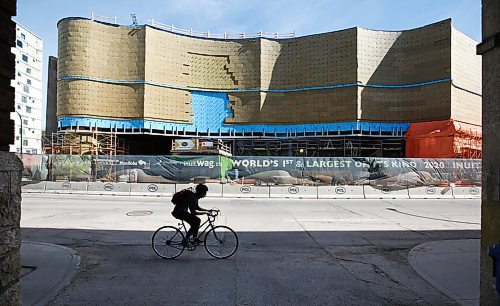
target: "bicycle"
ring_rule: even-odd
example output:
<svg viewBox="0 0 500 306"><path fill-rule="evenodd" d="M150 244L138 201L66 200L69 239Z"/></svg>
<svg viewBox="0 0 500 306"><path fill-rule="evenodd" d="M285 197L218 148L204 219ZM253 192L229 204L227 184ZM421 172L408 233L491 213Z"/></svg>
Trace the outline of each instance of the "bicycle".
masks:
<svg viewBox="0 0 500 306"><path fill-rule="evenodd" d="M204 235L203 242L205 248L208 253L215 258L220 259L224 259L233 255L237 250L239 242L237 234L230 228L226 226L216 226L214 223L220 211L215 209L207 216L207 220L200 225L200 231L199 238ZM152 247L155 253L159 256L166 259L173 259L181 255L186 248L189 251L194 251L199 244L191 242L189 239L185 239L185 232L187 235L187 230L184 221L178 223L178 227L170 226L163 226L156 230L152 237Z"/></svg>

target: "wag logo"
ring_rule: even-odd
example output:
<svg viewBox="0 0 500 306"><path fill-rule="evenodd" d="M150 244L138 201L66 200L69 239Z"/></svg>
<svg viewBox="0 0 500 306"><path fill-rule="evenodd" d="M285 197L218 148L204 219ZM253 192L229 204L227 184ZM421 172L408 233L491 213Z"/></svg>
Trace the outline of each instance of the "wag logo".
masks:
<svg viewBox="0 0 500 306"><path fill-rule="evenodd" d="M471 187L469 190L469 193L472 195L478 195L479 193L479 189L475 187Z"/></svg>
<svg viewBox="0 0 500 306"><path fill-rule="evenodd" d="M336 187L335 189L335 193L338 194L345 194L346 192L346 188L344 187Z"/></svg>
<svg viewBox="0 0 500 306"><path fill-rule="evenodd" d="M147 190L150 192L154 192L158 191L158 186L155 184L151 184L147 186Z"/></svg>
<svg viewBox="0 0 500 306"><path fill-rule="evenodd" d="M240 187L240 192L243 193L250 193L251 191L251 187L249 186L244 186Z"/></svg>
<svg viewBox="0 0 500 306"><path fill-rule="evenodd" d="M292 186L288 188L288 192L291 194L296 194L300 192L298 191L300 191L298 187L294 186Z"/></svg>
<svg viewBox="0 0 500 306"><path fill-rule="evenodd" d="M425 190L426 194L434 194L436 193L436 189L433 187L427 187Z"/></svg>
<svg viewBox="0 0 500 306"><path fill-rule="evenodd" d="M71 183L67 182L65 182L60 186L64 189L70 189L71 187Z"/></svg>
<svg viewBox="0 0 500 306"><path fill-rule="evenodd" d="M381 189L382 193L387 194L391 192L391 191L390 187L384 187Z"/></svg>
<svg viewBox="0 0 500 306"><path fill-rule="evenodd" d="M114 185L110 183L106 183L103 187L104 190L106 191L110 191L114 189Z"/></svg>

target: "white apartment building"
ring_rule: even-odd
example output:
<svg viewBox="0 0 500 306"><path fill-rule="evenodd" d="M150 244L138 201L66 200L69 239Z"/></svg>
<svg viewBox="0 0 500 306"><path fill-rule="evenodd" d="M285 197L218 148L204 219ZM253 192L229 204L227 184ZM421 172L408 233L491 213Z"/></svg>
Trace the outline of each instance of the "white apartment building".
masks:
<svg viewBox="0 0 500 306"><path fill-rule="evenodd" d="M16 58L16 76L11 84L15 89L15 112L11 113L11 119L15 121L15 143L9 147L11 152L19 152L31 154L41 154L42 138L42 81L43 41L29 30L18 23L16 25L16 48L11 49Z"/></svg>

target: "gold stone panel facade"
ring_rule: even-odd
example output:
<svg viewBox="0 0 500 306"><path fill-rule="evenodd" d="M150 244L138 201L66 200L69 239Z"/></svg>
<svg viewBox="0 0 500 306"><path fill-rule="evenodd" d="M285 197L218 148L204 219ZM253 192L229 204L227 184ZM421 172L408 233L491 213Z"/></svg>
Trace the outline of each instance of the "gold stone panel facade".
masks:
<svg viewBox="0 0 500 306"><path fill-rule="evenodd" d="M139 119L144 117L144 85L135 85L125 84L121 85L111 84L82 80L67 80L69 81L58 82L57 99L57 109L58 115L65 114L70 114L76 116L89 116L99 118L112 118Z"/></svg>
<svg viewBox="0 0 500 306"><path fill-rule="evenodd" d="M450 19L409 31L388 32L354 28L328 33L278 40L263 38L233 40L201 38L177 34L146 26L116 26L79 18L69 18L59 21L58 116L82 116L124 119L133 118L185 123L192 123L191 90L202 90L227 92L233 116L225 120L229 124L290 124L365 121L388 122L415 122L452 119L480 125L481 119L477 112L481 105L480 61L473 50L474 41L453 28ZM75 76L80 80L68 80Z"/></svg>
<svg viewBox="0 0 500 306"><path fill-rule="evenodd" d="M247 123L256 124L286 124L305 123L354 121L356 117L356 104L351 102L357 98L357 87L348 87L344 88L323 90L302 91L293 93L239 93L230 94L231 108L239 111L234 111L234 117L226 119L226 123L239 124L243 124Z"/></svg>

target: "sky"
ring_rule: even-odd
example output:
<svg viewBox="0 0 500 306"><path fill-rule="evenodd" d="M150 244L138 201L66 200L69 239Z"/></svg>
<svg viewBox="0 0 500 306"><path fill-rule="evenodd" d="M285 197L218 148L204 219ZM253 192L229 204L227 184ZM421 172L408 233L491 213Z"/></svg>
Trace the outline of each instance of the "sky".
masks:
<svg viewBox="0 0 500 306"><path fill-rule="evenodd" d="M125 25L133 24L130 14L135 14L139 24L150 24L150 20L184 29L217 34L228 33L258 33L259 31L285 33L295 32L297 36L329 32L354 27L382 30L407 30L450 18L454 27L477 41L481 41L481 0L317 0L313 1L277 0L268 1L256 0L147 0L140 1L124 0L88 0L84 1L64 0L17 0L17 16L12 19L27 28L43 40L44 61L42 102L43 106L42 125L45 126L45 116L47 72L48 56L57 56L57 22L64 17L90 17L92 12L101 16L116 17L118 24Z"/></svg>

